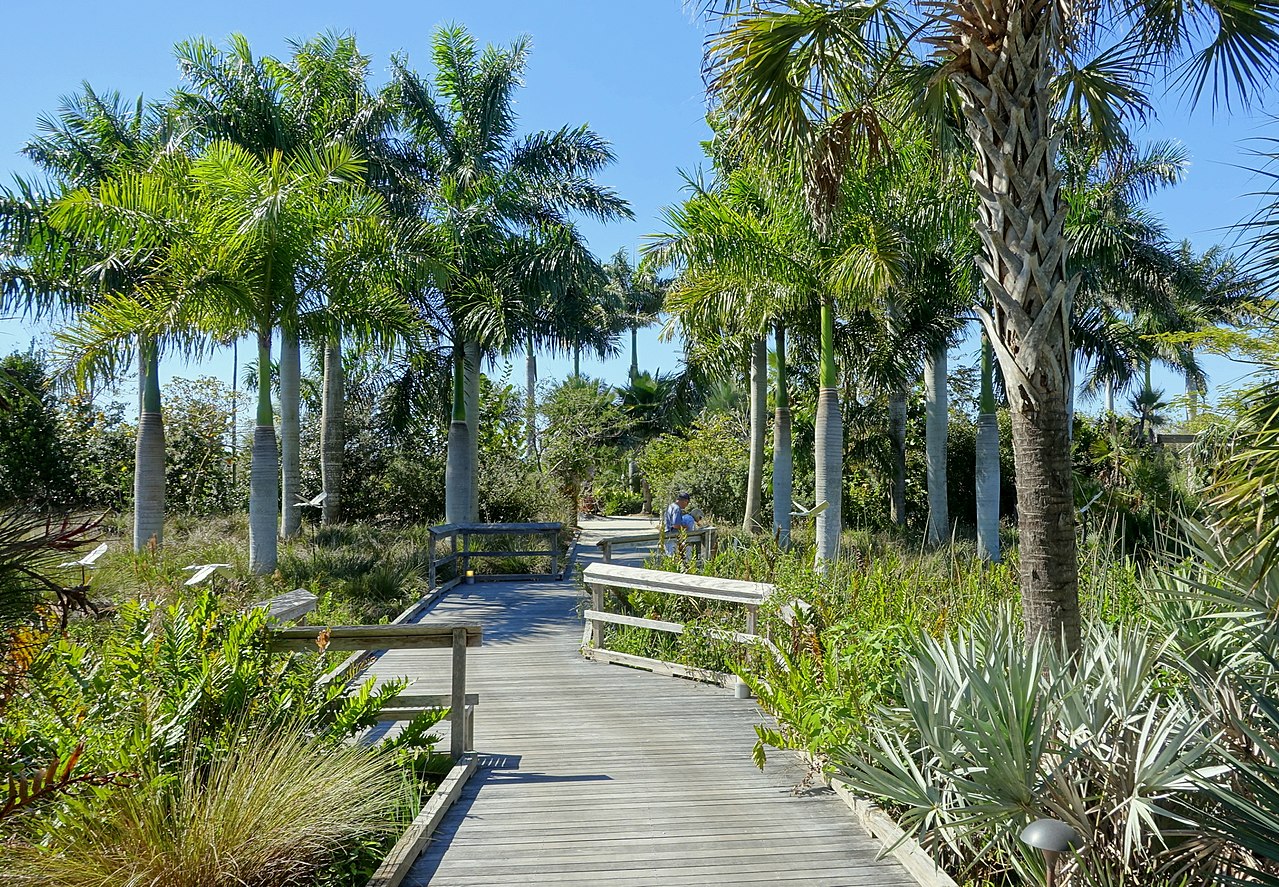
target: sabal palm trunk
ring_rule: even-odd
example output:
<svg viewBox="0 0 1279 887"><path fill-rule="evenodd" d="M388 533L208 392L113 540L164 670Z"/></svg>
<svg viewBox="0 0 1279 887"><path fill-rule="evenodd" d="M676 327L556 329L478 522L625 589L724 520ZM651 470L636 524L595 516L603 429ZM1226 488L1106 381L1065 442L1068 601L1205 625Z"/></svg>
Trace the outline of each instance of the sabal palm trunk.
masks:
<svg viewBox="0 0 1279 887"><path fill-rule="evenodd" d="M820 382L815 427L815 496L818 502L825 501L828 507L816 518L816 564L819 570L829 561L837 557L842 520L842 475L843 435L837 374L834 353L834 303L832 297L824 297L821 309L821 359Z"/></svg>
<svg viewBox="0 0 1279 887"><path fill-rule="evenodd" d="M792 426L787 377L785 327L779 324L775 330L777 374L777 383L775 399L773 454L773 499L774 527L779 546L789 548L792 522L793 496L793 471Z"/></svg>
<svg viewBox="0 0 1279 887"><path fill-rule="evenodd" d="M467 342L465 346L465 382L466 416L468 431L468 454L467 459L468 491L467 520L473 522L479 521L479 464L480 380L481 353L479 344L475 342Z"/></svg>
<svg viewBox="0 0 1279 887"><path fill-rule="evenodd" d="M281 509L280 536L285 539L293 538L299 533L301 524L301 509L296 506L301 499L300 436L300 344L296 332L281 331L279 370L281 473Z"/></svg>
<svg viewBox="0 0 1279 887"><path fill-rule="evenodd" d="M950 69L961 96L968 131L976 150L973 178L979 199L978 231L985 248L979 264L994 307L982 316L1008 385L1017 479L1022 601L1028 637L1061 637L1070 650L1078 650L1080 634L1077 555L1068 424L1070 365L1069 322L1075 282L1067 273L1066 208L1060 198L1056 140L1053 133L1051 76L1055 66L1050 29L1057 26L1058 8L1051 4L1006 4L1000 0L963 0L946 48L955 57Z"/></svg>
<svg viewBox="0 0 1279 887"><path fill-rule="evenodd" d="M540 465L540 459L537 436L537 403L536 392L538 376L535 345L531 332L527 337L526 344L526 401L525 408L527 457L535 465Z"/></svg>
<svg viewBox="0 0 1279 887"><path fill-rule="evenodd" d="M976 424L975 465L977 542L980 556L992 563L999 563L1001 556L999 535L1000 505L1000 480L999 435L993 381L993 356L988 339L983 338L981 364L981 385L978 416Z"/></svg>
<svg viewBox="0 0 1279 887"><path fill-rule="evenodd" d="M899 389L891 392L888 399L888 416L891 453L892 475L890 489L890 519L896 526L904 526L907 520L906 501L906 444L907 422L907 396L904 390Z"/></svg>
<svg viewBox="0 0 1279 887"><path fill-rule="evenodd" d="M345 384L341 335L339 331L335 331L325 344L322 412L321 419L321 476L322 490L325 496L322 506L322 523L327 526L341 522L342 480L345 439L344 415L345 403L344 390Z"/></svg>
<svg viewBox="0 0 1279 887"><path fill-rule="evenodd" d="M948 491L946 457L948 430L947 352L945 346L941 347L926 360L925 373L926 428L925 451L929 513L926 536L928 543L935 545L943 543L949 535Z"/></svg>
<svg viewBox="0 0 1279 887"><path fill-rule="evenodd" d="M155 339L139 339L140 406L139 419L135 448L133 549L136 553L145 550L152 544L162 545L165 513L166 451L159 379L159 349Z"/></svg>
<svg viewBox="0 0 1279 887"><path fill-rule="evenodd" d="M750 434L748 474L745 513L743 519L743 532L753 533L760 529L763 500L763 483L764 453L766 445L767 385L768 354L766 339L760 335L751 342L750 383Z"/></svg>
<svg viewBox="0 0 1279 887"><path fill-rule="evenodd" d="M466 419L465 378L465 360L462 345L454 346L452 417L448 433L446 457L445 492L445 523L455 524L468 522L470 495L470 478L467 468L470 450L469 431Z"/></svg>
<svg viewBox="0 0 1279 887"><path fill-rule="evenodd" d="M270 372L271 354L271 330L267 328L259 333L258 401L251 456L249 508L249 552L250 570L255 574L269 574L275 570L278 562L277 523L279 503L279 470L280 466L271 400Z"/></svg>

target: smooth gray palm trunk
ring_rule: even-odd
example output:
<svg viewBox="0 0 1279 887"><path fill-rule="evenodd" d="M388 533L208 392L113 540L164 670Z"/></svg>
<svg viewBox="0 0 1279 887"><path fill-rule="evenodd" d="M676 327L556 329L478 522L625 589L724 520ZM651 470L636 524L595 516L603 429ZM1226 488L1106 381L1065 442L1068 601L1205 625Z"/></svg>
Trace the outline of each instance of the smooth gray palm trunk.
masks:
<svg viewBox="0 0 1279 887"><path fill-rule="evenodd" d="M139 343L140 404L139 420L135 448L133 550L137 552L147 550L153 542L157 546L162 545L165 513L166 449L158 374L159 370L159 351L154 340Z"/></svg>
<svg viewBox="0 0 1279 887"><path fill-rule="evenodd" d="M742 526L744 532L753 533L762 528L762 520L764 454L766 445L768 354L766 339L761 336L754 339L751 346L750 381L750 434L748 474L745 512Z"/></svg>
<svg viewBox="0 0 1279 887"><path fill-rule="evenodd" d="M790 546L793 503L793 468L792 423L787 386L787 374L785 332L782 326L776 328L777 386L775 401L773 444L773 499L774 529L779 546L785 548Z"/></svg>
<svg viewBox="0 0 1279 887"><path fill-rule="evenodd" d="M469 341L465 346L466 370L465 382L466 414L468 428L467 455L468 491L467 520L473 522L479 521L479 464L480 378L481 354L479 343Z"/></svg>
<svg viewBox="0 0 1279 887"><path fill-rule="evenodd" d="M838 387L824 387L819 390L815 432L815 454L816 458L815 497L818 503L824 500L829 506L816 519L816 562L819 569L837 557L842 519L842 454L843 440L842 421Z"/></svg>
<svg viewBox="0 0 1279 887"><path fill-rule="evenodd" d="M943 345L927 359L925 369L926 423L926 466L929 509L926 537L928 544L941 545L950 535L946 455L948 428L948 399L947 376L948 362L946 349Z"/></svg>
<svg viewBox="0 0 1279 887"><path fill-rule="evenodd" d="M259 386L257 412L251 452L249 514L249 559L251 572L260 575L273 573L278 563L277 523L279 504L279 472L280 464L270 394L271 334L269 330L259 334Z"/></svg>
<svg viewBox="0 0 1279 887"><path fill-rule="evenodd" d="M469 522L471 474L469 470L470 436L466 413L464 348L460 344L454 346L454 357L453 414L448 433L446 456L445 487L445 523L455 524Z"/></svg>
<svg viewBox="0 0 1279 887"><path fill-rule="evenodd" d="M531 333L526 340L526 398L525 409L527 458L535 465L540 465L540 459L537 436L537 410L536 393L538 376L535 345Z"/></svg>
<svg viewBox="0 0 1279 887"><path fill-rule="evenodd" d="M281 473L281 507L280 536L285 539L297 537L301 526L301 508L296 506L304 498L301 493L300 440L300 344L296 333L282 331L281 336L279 368Z"/></svg>
<svg viewBox="0 0 1279 887"><path fill-rule="evenodd" d="M996 564L1001 558L999 532L1000 510L1000 485L999 432L996 414L982 413L977 417L976 430L976 502L977 538L979 554L986 560Z"/></svg>
<svg viewBox="0 0 1279 887"><path fill-rule="evenodd" d="M983 335L979 408L976 425L975 462L977 543L980 556L991 563L998 563L1001 558L999 533L1001 481L1000 472L999 433L994 392L994 362L989 340Z"/></svg>
<svg viewBox="0 0 1279 887"><path fill-rule="evenodd" d="M345 437L344 432L344 373L340 332L335 334L326 341L324 356L324 370L321 427L321 474L322 492L326 495L322 504L322 523L327 526L341 521L342 487Z"/></svg>
<svg viewBox="0 0 1279 887"><path fill-rule="evenodd" d="M907 400L905 391L895 390L888 397L888 417L892 464L892 475L890 489L890 519L896 526L904 526L907 520L906 501L906 445L907 423Z"/></svg>

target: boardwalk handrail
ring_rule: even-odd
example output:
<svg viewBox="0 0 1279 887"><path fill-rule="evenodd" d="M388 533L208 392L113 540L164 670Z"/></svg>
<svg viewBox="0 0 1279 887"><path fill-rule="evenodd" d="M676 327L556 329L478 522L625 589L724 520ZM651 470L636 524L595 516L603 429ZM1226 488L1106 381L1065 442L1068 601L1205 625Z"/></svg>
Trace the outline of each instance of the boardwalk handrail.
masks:
<svg viewBox="0 0 1279 887"><path fill-rule="evenodd" d="M764 641L757 633L758 607L776 591L775 585L606 564L592 564L584 571L583 579L591 592L592 607L584 612L585 626L582 644L583 655L592 660L627 665L662 673L705 680L725 686L737 683L735 676L706 669L613 651L604 647L604 624L628 625L676 634L683 634L688 628L683 624L607 612L605 588L614 588L649 591L695 598L741 604L746 610L744 632L721 629L706 629L705 634L742 644Z"/></svg>
<svg viewBox="0 0 1279 887"><path fill-rule="evenodd" d="M612 563L612 551L614 546L649 543L664 544L666 533L660 528L635 534L609 536L596 543L601 551L605 564ZM706 526L690 530L682 530L678 531L686 544L694 546L697 550L698 559L704 561L709 557L716 527Z"/></svg>
<svg viewBox="0 0 1279 887"><path fill-rule="evenodd" d="M456 761L462 756L472 735L472 728L468 726L468 710L479 700L469 701L465 691L466 669L466 647L479 647L482 642L482 627L472 623L437 622L347 626L299 626L275 629L269 635L267 648L276 651L301 651L317 649L323 639L327 650L452 649L451 685L448 700L451 727L450 754Z"/></svg>
<svg viewBox="0 0 1279 887"><path fill-rule="evenodd" d="M546 578L560 578L558 569L559 551L559 537L564 525L557 522L539 522L535 523L457 523L429 527L429 584L432 589L439 588L437 572L439 568L452 564L456 574L442 585L442 589L450 588L463 580L469 571L471 558L490 557L548 557L550 566L547 573L486 575L486 579L516 580ZM543 538L548 546L542 550L513 550L479 551L471 549L470 541L473 536L495 536L499 535L532 536ZM436 544L446 540L451 543L449 554L437 557Z"/></svg>

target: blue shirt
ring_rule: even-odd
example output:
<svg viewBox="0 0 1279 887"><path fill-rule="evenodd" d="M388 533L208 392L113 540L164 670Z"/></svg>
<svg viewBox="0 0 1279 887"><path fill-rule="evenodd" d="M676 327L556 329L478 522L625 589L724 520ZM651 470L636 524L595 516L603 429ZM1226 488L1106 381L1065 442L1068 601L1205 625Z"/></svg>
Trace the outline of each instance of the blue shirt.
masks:
<svg viewBox="0 0 1279 887"><path fill-rule="evenodd" d="M685 525L684 520L686 516L678 504L673 502L667 506L664 515L664 522L665 530L668 532L678 529Z"/></svg>

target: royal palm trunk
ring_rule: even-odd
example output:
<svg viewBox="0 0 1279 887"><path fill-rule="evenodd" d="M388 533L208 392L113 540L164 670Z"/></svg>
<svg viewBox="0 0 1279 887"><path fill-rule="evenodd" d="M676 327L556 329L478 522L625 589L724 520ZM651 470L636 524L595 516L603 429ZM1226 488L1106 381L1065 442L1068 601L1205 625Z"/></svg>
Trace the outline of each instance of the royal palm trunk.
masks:
<svg viewBox="0 0 1279 887"><path fill-rule="evenodd" d="M468 452L467 459L468 493L467 520L476 523L479 519L479 486L478 479L480 467L479 463L480 379L481 353L479 343L467 342L465 346L465 384L466 418L468 430Z"/></svg>
<svg viewBox="0 0 1279 887"><path fill-rule="evenodd" d="M526 347L526 435L527 457L536 465L540 465L537 436L537 404L536 400L537 372L536 353L533 337L531 333L527 336Z"/></svg>
<svg viewBox="0 0 1279 887"><path fill-rule="evenodd" d="M753 533L761 528L764 455L766 440L767 384L767 341L761 336L753 340L751 346L750 381L750 430L749 461L745 512L743 520L743 532Z"/></svg>
<svg viewBox="0 0 1279 887"><path fill-rule="evenodd" d="M470 450L469 431L466 419L465 384L465 360L461 344L454 347L453 388L453 411L447 441L445 487L445 522L451 524L468 523L470 495L470 478L467 468Z"/></svg>
<svg viewBox="0 0 1279 887"><path fill-rule="evenodd" d="M133 550L137 552L147 550L153 539L156 546L162 544L165 512L166 452L159 377L159 349L154 339L139 340L140 405L139 420L135 449Z"/></svg>
<svg viewBox="0 0 1279 887"><path fill-rule="evenodd" d="M300 344L296 332L281 331L279 370L281 471L281 510L280 533L282 538L289 539L297 536L301 525L301 509L296 506L301 500L300 437Z"/></svg>
<svg viewBox="0 0 1279 887"><path fill-rule="evenodd" d="M322 506L322 523L327 526L341 522L342 476L344 457L344 370L342 360L342 346L340 332L335 332L326 342L324 356L323 396L321 422L321 484L325 496Z"/></svg>
<svg viewBox="0 0 1279 887"><path fill-rule="evenodd" d="M785 328L779 324L775 332L777 362L777 385L775 399L773 456L773 499L774 527L779 547L789 547L792 521L793 497L793 462L791 416L787 383Z"/></svg>
<svg viewBox="0 0 1279 887"><path fill-rule="evenodd" d="M279 502L279 457L272 409L269 371L271 360L271 332L269 328L259 332L259 347L258 400L251 455L249 510L249 550L250 570L255 574L270 574L276 569L278 560L277 525Z"/></svg>
<svg viewBox="0 0 1279 887"><path fill-rule="evenodd" d="M943 50L954 58L947 68L960 94L969 135L975 146L974 184L979 198L977 229L985 247L978 263L994 306L983 319L1007 382L1016 465L1022 600L1028 636L1062 637L1070 650L1078 650L1080 630L1077 557L1068 422L1070 364L1069 321L1075 281L1067 274L1066 209L1060 197L1056 139L1053 132L1051 78L1055 64L1051 29L1057 27L1057 6L1045 3L1007 3L1003 0L961 0L951 14L956 22Z"/></svg>
<svg viewBox="0 0 1279 887"><path fill-rule="evenodd" d="M906 507L906 444L907 422L907 400L905 391L899 389L890 393L888 401L888 416L892 466L892 474L890 490L890 519L896 526L904 526L907 520Z"/></svg>
<svg viewBox="0 0 1279 887"><path fill-rule="evenodd" d="M821 309L821 368L815 427L815 497L818 503L825 501L828 507L816 517L816 565L818 569L837 556L842 522L842 463L843 435L837 375L834 354L834 303L832 297L824 297Z"/></svg>
<svg viewBox="0 0 1279 887"><path fill-rule="evenodd" d="M929 544L937 545L945 541L949 535L948 493L946 457L948 426L947 355L946 347L942 346L930 355L925 366L926 436L925 446L927 485L929 508L926 537Z"/></svg>
<svg viewBox="0 0 1279 887"><path fill-rule="evenodd" d="M976 462L975 466L977 539L979 553L987 562L998 563L1001 557L999 534L1000 506L1000 479L999 434L993 385L993 355L988 341L983 337L979 410L976 425Z"/></svg>

